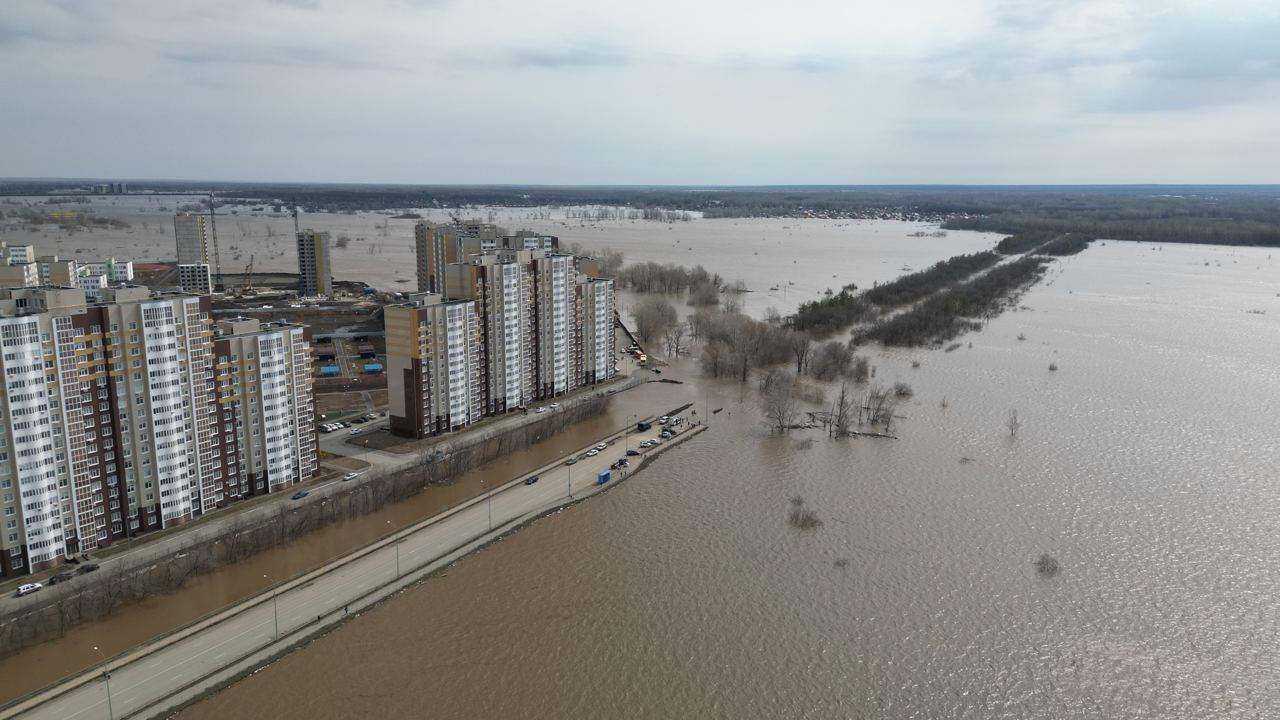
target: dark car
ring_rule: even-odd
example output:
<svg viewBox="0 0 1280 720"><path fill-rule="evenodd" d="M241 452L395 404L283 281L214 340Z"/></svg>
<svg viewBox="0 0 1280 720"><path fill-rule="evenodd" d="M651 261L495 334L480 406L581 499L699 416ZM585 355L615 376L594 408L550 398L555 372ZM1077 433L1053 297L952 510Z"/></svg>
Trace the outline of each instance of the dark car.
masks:
<svg viewBox="0 0 1280 720"><path fill-rule="evenodd" d="M625 452L627 456L639 456L642 454L637 450L629 449Z"/></svg>
<svg viewBox="0 0 1280 720"><path fill-rule="evenodd" d="M48 585L53 585L70 580L75 576L70 572L61 572L50 577L48 581Z"/></svg>
<svg viewBox="0 0 1280 720"><path fill-rule="evenodd" d="M79 569L79 573L83 574L93 572L99 569L99 565L94 563L87 563L82 565Z"/></svg>
<svg viewBox="0 0 1280 720"><path fill-rule="evenodd" d="M539 476L532 476L525 479L524 484L527 485L531 485L539 481Z"/></svg>
<svg viewBox="0 0 1280 720"><path fill-rule="evenodd" d="M291 500L299 500L308 496L310 492L305 490L301 490L292 495Z"/></svg>
<svg viewBox="0 0 1280 720"><path fill-rule="evenodd" d="M578 459L575 457L570 457L564 464L570 466L577 463Z"/></svg>

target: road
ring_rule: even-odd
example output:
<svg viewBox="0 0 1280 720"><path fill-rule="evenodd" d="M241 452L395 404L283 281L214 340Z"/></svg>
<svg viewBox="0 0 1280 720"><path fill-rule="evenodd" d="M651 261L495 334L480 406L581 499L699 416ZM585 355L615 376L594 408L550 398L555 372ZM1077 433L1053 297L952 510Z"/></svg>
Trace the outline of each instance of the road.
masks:
<svg viewBox="0 0 1280 720"><path fill-rule="evenodd" d="M245 603L245 609L207 627L196 626L186 636L173 638L170 644L138 658L139 650L110 662L110 712L117 718L142 710L152 714L164 708L151 706L230 664L258 652L271 651L278 637L281 649L296 640L289 633L342 618L348 606L356 604L377 589L423 567L504 524L599 490L595 483L598 474L624 455L625 444L634 449L641 440L655 437L661 428L655 424L651 430L612 437L608 449L593 457L584 457L570 467L562 461L541 470L538 482L525 485L521 477L489 495L401 531L395 540L328 570L289 582L271 601L267 592ZM97 669L64 683L69 689L54 688L48 701L17 714L18 707L0 713L0 719L17 718L72 720L109 717L107 682ZM270 583L264 578L264 592Z"/></svg>

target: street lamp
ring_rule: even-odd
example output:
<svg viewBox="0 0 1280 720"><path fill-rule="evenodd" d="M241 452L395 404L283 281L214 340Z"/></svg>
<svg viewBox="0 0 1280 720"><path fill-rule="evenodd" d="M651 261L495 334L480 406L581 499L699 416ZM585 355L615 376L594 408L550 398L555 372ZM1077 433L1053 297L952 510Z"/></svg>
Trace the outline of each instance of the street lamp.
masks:
<svg viewBox="0 0 1280 720"><path fill-rule="evenodd" d="M492 489L487 487L487 485L484 479L482 479L482 487L486 487L486 500L488 519L488 530L492 532L492 511L491 507L492 493Z"/></svg>
<svg viewBox="0 0 1280 720"><path fill-rule="evenodd" d="M278 619L278 606L277 602L278 592L273 579L269 576L265 574L262 576L271 583L273 608L274 633L273 640L278 639L279 634Z"/></svg>
<svg viewBox="0 0 1280 720"><path fill-rule="evenodd" d="M400 577L400 558L399 547L400 541L397 537L394 542L395 551L396 573L395 575L397 579ZM386 525L391 526L392 524L390 520L388 520Z"/></svg>
<svg viewBox="0 0 1280 720"><path fill-rule="evenodd" d="M100 650L98 646L93 646L93 650L99 654L102 659L103 665L103 676L105 680L106 686L109 720L114 720L110 683L110 679L111 675L110 671L106 668L107 660L104 653Z"/></svg>
<svg viewBox="0 0 1280 720"><path fill-rule="evenodd" d="M574 499L573 498L572 493L572 486L571 482L572 474L572 465L567 465L568 473L568 495L570 500Z"/></svg>

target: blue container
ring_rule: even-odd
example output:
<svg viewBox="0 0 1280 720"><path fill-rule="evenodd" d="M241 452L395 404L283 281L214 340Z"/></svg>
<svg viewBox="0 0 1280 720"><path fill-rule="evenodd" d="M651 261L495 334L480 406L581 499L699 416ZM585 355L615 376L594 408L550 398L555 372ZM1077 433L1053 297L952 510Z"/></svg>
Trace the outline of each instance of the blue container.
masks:
<svg viewBox="0 0 1280 720"><path fill-rule="evenodd" d="M322 366L320 369L320 375L326 377L333 376L337 376L341 373L337 366Z"/></svg>
<svg viewBox="0 0 1280 720"><path fill-rule="evenodd" d="M367 374L375 374L382 373L384 369L382 364L374 363L370 363L363 366L364 372Z"/></svg>
<svg viewBox="0 0 1280 720"><path fill-rule="evenodd" d="M610 479L610 470L603 470L599 475L596 482L597 485L602 485L607 483Z"/></svg>

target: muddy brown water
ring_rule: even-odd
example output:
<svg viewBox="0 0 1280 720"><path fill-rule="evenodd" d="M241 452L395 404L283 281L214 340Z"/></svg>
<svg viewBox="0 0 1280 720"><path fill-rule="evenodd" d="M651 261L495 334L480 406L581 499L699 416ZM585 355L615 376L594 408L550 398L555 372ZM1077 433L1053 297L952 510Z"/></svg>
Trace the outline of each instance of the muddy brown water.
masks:
<svg viewBox="0 0 1280 720"><path fill-rule="evenodd" d="M771 436L757 425L754 392L733 382L703 382L689 363L668 372L694 383L663 390L726 408L705 433L605 495L537 522L181 714L184 718L503 717L1267 718L1280 716L1280 483L1275 408L1280 396L1280 268L1264 250L1106 243L1062 262L1022 300L1025 309L1001 316L954 351L876 351L877 382L909 381L916 393L902 408L897 440L829 440L816 430ZM824 523L809 533L790 527L785 518L791 496L800 495ZM1041 553L1054 555L1062 571L1041 577L1034 564ZM1012 439L1004 423L1009 409L1018 409L1022 429Z"/></svg>

